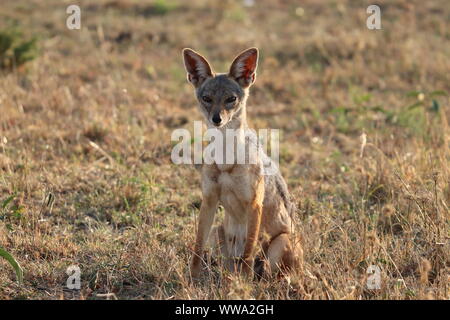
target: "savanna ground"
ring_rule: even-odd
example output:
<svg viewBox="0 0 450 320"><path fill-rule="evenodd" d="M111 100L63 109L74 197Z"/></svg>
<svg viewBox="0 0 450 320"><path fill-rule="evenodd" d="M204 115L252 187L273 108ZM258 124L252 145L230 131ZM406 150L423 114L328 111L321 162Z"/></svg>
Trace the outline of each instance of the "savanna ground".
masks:
<svg viewBox="0 0 450 320"><path fill-rule="evenodd" d="M66 7L75 1L7 0L0 5L0 30L16 25L26 37L36 36L39 53L35 59L18 68L3 68L0 78L0 205L0 245L14 255L25 271L24 285L18 285L12 267L0 259L0 299L104 299L103 294L113 294L120 299L223 299L227 298L286 299L450 299L450 186L450 104L450 7L447 1L378 1L382 14L382 30L367 30L366 23L368 1L259 1L249 8L240 1L142 1L124 0L76 1L82 11L82 30L66 29ZM252 45L260 48L261 56L257 79L248 102L249 121L252 127L281 129L281 168L298 207L295 216L299 236L303 239L304 271L279 280L250 282L231 276L227 282L217 266L209 265L202 282L191 286L187 275L201 197L198 172L191 166L171 164L171 132L178 127L193 130L193 121L201 119L181 61L181 48L191 47L207 56L216 70L226 72L235 54ZM81 291L66 289L67 267L77 264L81 270ZM376 264L381 270L381 290L366 289L367 267Z"/></svg>

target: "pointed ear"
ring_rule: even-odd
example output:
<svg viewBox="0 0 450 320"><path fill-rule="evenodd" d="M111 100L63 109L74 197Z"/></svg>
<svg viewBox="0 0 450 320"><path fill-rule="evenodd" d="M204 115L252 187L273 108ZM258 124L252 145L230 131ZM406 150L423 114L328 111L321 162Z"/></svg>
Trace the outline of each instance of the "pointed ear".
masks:
<svg viewBox="0 0 450 320"><path fill-rule="evenodd" d="M196 87L200 86L203 81L210 77L213 77L213 72L207 60L202 56L193 50L188 48L183 49L183 54L184 62L187 73L187 77L188 81L192 83Z"/></svg>
<svg viewBox="0 0 450 320"><path fill-rule="evenodd" d="M251 48L244 51L235 58L232 64L228 75L236 81L244 88L249 87L255 80L257 66L258 60L258 48Z"/></svg>

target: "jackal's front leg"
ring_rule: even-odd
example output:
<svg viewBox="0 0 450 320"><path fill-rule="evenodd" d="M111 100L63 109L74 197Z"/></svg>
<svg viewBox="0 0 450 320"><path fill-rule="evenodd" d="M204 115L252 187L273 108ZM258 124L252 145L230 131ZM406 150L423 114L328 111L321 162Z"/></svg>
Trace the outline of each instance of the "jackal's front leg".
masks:
<svg viewBox="0 0 450 320"><path fill-rule="evenodd" d="M254 198L250 204L248 209L247 232L247 237L244 249L242 270L246 275L250 275L253 270L254 260L254 256L256 244L258 240L261 222L263 204L264 192L264 183L263 178L256 183L255 189L255 193Z"/></svg>
<svg viewBox="0 0 450 320"><path fill-rule="evenodd" d="M190 269L192 278L198 278L202 265L202 257L205 245L208 239L209 235L214 219L215 213L217 210L219 194L215 187L213 188L209 187L209 188L203 190L203 198L200 210L199 218L198 227L196 238L193 257L192 257Z"/></svg>

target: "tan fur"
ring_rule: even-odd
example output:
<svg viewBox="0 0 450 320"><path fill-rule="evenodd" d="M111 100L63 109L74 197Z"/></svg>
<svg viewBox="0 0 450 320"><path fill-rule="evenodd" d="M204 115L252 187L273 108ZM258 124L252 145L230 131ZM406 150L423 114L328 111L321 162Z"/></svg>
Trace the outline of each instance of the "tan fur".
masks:
<svg viewBox="0 0 450 320"><path fill-rule="evenodd" d="M298 255L291 243L291 235L293 231L287 188L279 172L274 176L264 175L263 159L258 157L255 164L219 164L203 165L201 171L203 200L201 206L194 252L191 263L191 276L196 279L202 271L202 255L209 236L218 204L222 204L225 210L224 223L216 229L213 235L217 240L221 253L224 257L224 265L229 271L240 270L246 274L252 274L254 270L255 254L258 247L262 249L259 259L263 261L263 271L267 273L298 267ZM204 106L200 100L200 109L205 116L208 127L213 127L211 112L221 112L226 122L221 126L215 124L221 131L230 128L238 130L248 130L246 119L246 102L249 87L255 80L258 50L252 48L241 53L233 63L229 74L219 78L211 71L209 77L204 78L204 70L212 70L206 60L190 49L183 50L189 79L197 79L193 83L198 97L205 93L212 94L213 104ZM239 100L233 108L224 108L221 91L235 92ZM249 143L244 139L238 139L238 143Z"/></svg>

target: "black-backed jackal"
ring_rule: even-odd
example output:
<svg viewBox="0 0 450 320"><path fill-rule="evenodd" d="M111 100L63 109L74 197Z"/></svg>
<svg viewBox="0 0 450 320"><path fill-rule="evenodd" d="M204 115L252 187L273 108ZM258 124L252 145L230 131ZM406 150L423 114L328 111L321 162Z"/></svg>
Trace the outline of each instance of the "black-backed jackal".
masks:
<svg viewBox="0 0 450 320"><path fill-rule="evenodd" d="M220 202L226 211L223 224L213 231L218 240L225 266L230 270L238 269L247 274L269 274L273 272L297 267L302 253L301 247L292 241L293 226L291 217L293 208L286 184L277 167L275 172L267 174L264 163L272 160L264 153L255 153L256 161L251 163L225 162L202 165L201 172L203 200L201 206L194 252L191 263L191 276L197 279L202 269L202 255L210 234L215 214ZM255 80L258 57L258 50L253 47L236 56L227 74L215 74L205 58L191 49L183 49L183 56L188 78L194 87L200 110L208 127L223 131L230 129L245 133L242 139L237 138L237 144L257 143L254 136L246 134L249 132L246 119L246 102L249 92L249 88ZM261 253L256 257L256 247L261 248ZM224 145L231 142L225 140Z"/></svg>

